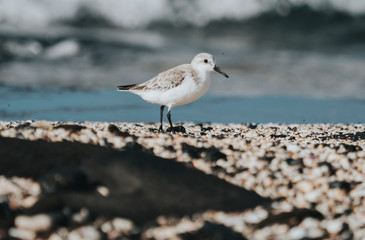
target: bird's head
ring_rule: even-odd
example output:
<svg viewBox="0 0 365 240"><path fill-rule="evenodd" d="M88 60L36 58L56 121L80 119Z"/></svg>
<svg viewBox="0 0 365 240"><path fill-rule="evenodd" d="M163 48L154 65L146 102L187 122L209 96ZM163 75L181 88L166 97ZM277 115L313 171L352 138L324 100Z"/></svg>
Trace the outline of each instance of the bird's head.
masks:
<svg viewBox="0 0 365 240"><path fill-rule="evenodd" d="M210 72L215 71L221 74L227 78L230 77L220 69L215 63L214 56L208 53L198 53L194 58L191 63L191 66L195 69L199 71L201 71Z"/></svg>

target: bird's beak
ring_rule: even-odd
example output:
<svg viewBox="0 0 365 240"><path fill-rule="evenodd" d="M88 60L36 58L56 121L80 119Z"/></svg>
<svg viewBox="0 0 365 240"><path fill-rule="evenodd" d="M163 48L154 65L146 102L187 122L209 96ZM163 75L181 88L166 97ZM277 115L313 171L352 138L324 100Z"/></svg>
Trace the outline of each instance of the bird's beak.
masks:
<svg viewBox="0 0 365 240"><path fill-rule="evenodd" d="M221 74L227 78L229 78L229 76L225 73L216 65L215 65L213 69L215 69L213 70Z"/></svg>

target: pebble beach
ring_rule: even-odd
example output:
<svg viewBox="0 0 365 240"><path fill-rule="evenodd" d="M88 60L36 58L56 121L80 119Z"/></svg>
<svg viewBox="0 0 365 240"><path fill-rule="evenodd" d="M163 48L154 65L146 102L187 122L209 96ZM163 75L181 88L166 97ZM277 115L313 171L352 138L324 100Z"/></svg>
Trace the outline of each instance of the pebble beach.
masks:
<svg viewBox="0 0 365 240"><path fill-rule="evenodd" d="M229 211L207 210L183 216L166 215L162 214L149 223L140 223L122 216L105 217L94 213L92 209L82 208L62 212L70 217L71 221L64 223L55 221L54 211L41 211L25 214L23 210L32 207L42 195L42 188L37 180L20 176L5 176L0 172L0 201L2 214L7 217L6 212L12 212L12 218L2 225L0 220L0 237L11 237L17 239L152 239L160 240L165 239L365 239L365 124L230 124L208 123L182 123L186 133L158 133L158 123L93 122L75 123L65 123L45 121L22 121L20 122L0 122L0 135L2 139L20 139L28 141L67 142L95 145L120 151L130 150L143 152L165 159L182 163L188 167L223 180L234 186L251 191L271 202L241 211ZM106 197L113 194L108 187L98 187L99 194ZM37 165L36 158L33 165Z"/></svg>

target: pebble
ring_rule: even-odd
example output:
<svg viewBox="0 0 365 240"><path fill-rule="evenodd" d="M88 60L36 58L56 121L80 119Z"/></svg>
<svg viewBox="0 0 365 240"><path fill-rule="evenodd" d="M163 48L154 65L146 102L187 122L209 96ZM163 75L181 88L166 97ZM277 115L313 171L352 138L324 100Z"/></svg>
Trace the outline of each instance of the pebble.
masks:
<svg viewBox="0 0 365 240"><path fill-rule="evenodd" d="M70 240L101 240L102 238L102 237L99 231L97 230L92 226L85 226L75 229L69 233L68 238Z"/></svg>
<svg viewBox="0 0 365 240"><path fill-rule="evenodd" d="M119 232L129 232L133 230L134 226L133 222L131 220L122 218L115 218L114 220L113 218L112 224L115 230Z"/></svg>
<svg viewBox="0 0 365 240"><path fill-rule="evenodd" d="M300 147L297 145L293 144L289 144L287 147L287 151L291 152L296 153L300 151Z"/></svg>
<svg viewBox="0 0 365 240"><path fill-rule="evenodd" d="M291 239L295 240L304 238L304 237L306 234L306 232L304 228L298 227L293 227L293 228L289 230L288 235L289 239Z"/></svg>
<svg viewBox="0 0 365 240"><path fill-rule="evenodd" d="M29 239L29 240L37 238L36 237L36 233L32 231L23 229L14 228L10 228L8 232L9 235L14 238L23 239Z"/></svg>
<svg viewBox="0 0 365 240"><path fill-rule="evenodd" d="M326 223L326 228L328 232L332 234L336 234L340 232L341 231L343 226L343 222L339 219L337 220L331 220Z"/></svg>
<svg viewBox="0 0 365 240"><path fill-rule="evenodd" d="M55 233L54 233L50 235L49 240L64 240L61 236Z"/></svg>
<svg viewBox="0 0 365 240"><path fill-rule="evenodd" d="M305 194L305 197L306 201L313 202L313 203L318 201L320 199L321 195L322 194L320 190L314 190L316 191L312 191Z"/></svg>
<svg viewBox="0 0 365 240"><path fill-rule="evenodd" d="M44 232L50 230L52 226L52 218L50 215L44 214L37 214L39 215L29 216L21 215L16 217L14 221L16 227L20 229L29 230L35 232Z"/></svg>
<svg viewBox="0 0 365 240"><path fill-rule="evenodd" d="M323 238L325 234L325 230L317 228L310 228L307 230L307 234L309 238L316 239L321 239Z"/></svg>
<svg viewBox="0 0 365 240"><path fill-rule="evenodd" d="M304 193L308 193L312 191L313 190L313 186L310 182L304 181L297 184L298 189Z"/></svg>
<svg viewBox="0 0 365 240"><path fill-rule="evenodd" d="M72 215L72 219L71 219L73 223L79 224L83 224L87 222L88 221L90 217L90 213L88 209L86 208L81 208L79 212L77 212Z"/></svg>
<svg viewBox="0 0 365 240"><path fill-rule="evenodd" d="M104 197L108 197L110 193L110 191L107 187L103 186L98 186L96 190L97 190L98 193Z"/></svg>

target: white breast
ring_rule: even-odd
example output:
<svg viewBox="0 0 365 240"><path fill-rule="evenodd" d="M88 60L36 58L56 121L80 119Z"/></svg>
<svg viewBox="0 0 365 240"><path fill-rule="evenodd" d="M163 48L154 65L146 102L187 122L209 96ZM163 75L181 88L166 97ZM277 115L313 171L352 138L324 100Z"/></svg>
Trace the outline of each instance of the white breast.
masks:
<svg viewBox="0 0 365 240"><path fill-rule="evenodd" d="M167 100L166 105L172 107L185 104L192 102L196 100L205 94L209 88L210 84L210 79L207 75L203 77L205 78L200 77L201 81L197 84L191 76L186 77L181 85L175 88L165 92L162 97L166 99Z"/></svg>
<svg viewBox="0 0 365 240"><path fill-rule="evenodd" d="M198 84L194 81L193 76L187 75L181 85L163 92L157 91L135 92L139 95L145 100L152 103L163 105L167 106L172 107L185 104L192 102L196 100L205 94L209 88L210 84L210 78L209 74L205 74L204 76L200 76L200 80Z"/></svg>

